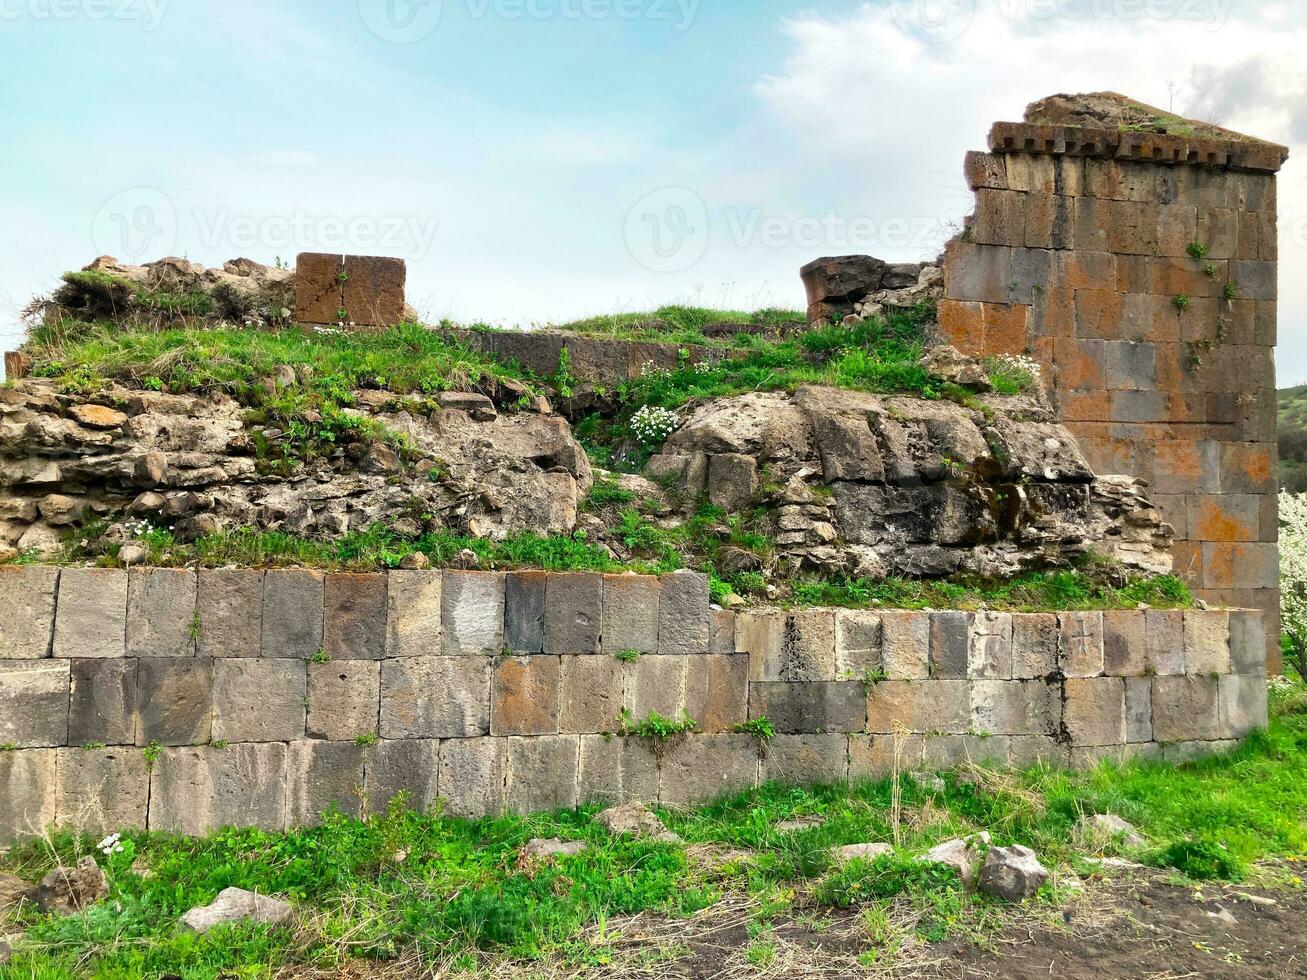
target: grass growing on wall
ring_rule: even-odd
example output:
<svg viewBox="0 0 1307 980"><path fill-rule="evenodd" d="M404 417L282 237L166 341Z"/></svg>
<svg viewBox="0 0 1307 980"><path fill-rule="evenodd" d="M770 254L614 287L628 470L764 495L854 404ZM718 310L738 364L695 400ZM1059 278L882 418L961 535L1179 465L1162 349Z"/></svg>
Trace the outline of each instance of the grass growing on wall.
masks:
<svg viewBox="0 0 1307 980"><path fill-rule="evenodd" d="M1056 876L1019 914L1060 920L1069 872L1092 877L1089 854L1121 854L1170 871L1178 880L1246 882L1293 887L1296 879L1280 861L1307 852L1307 699L1301 686L1273 694L1272 726L1231 755L1179 767L1140 763L1076 773L1038 769L1015 775L970 764L944 776L942 789L902 775L898 808L891 779L847 787L792 787L773 785L689 811L660 812L681 843L611 837L591 819L597 808L471 821L396 811L359 820L330 815L322 827L283 833L228 829L198 840L127 831L123 851L107 859L111 896L79 916L60 917L21 912L12 926L26 932L4 977L269 976L284 968L373 975L391 966L406 975L538 964L575 976L608 963L619 953L623 916L679 920L729 907L746 918L748 942L762 946L773 931L791 923L820 921L840 907L863 915L866 964L888 965L898 947L962 935L984 943L1012 919L1011 907L961 887L949 870L912 859L937 841L984 829L999 843L1031 846ZM230 885L290 898L297 909L297 929L231 924L199 937L177 930L177 917ZM34 881L54 864L94 852L94 838L62 833L0 856L0 869ZM1082 815L1112 812L1132 821L1146 837L1136 849L1117 841L1094 847L1078 842L1073 830ZM518 862L518 848L534 836L586 842L583 853L534 867ZM829 851L840 844L898 840L893 855L836 868ZM815 815L822 825L791 833L776 830L778 821Z"/></svg>

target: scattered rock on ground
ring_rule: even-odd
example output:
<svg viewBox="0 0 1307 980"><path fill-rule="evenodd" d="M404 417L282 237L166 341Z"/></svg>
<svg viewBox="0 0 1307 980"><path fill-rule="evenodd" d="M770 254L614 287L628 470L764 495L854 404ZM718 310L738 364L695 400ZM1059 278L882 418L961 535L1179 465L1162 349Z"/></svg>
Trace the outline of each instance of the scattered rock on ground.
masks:
<svg viewBox="0 0 1307 980"><path fill-rule="evenodd" d="M920 787L934 793L944 793L948 787L942 777L934 773L913 771L908 773L909 777Z"/></svg>
<svg viewBox="0 0 1307 980"><path fill-rule="evenodd" d="M121 546L118 553L118 559L124 566L144 563L148 557L148 548L142 544L131 542Z"/></svg>
<svg viewBox="0 0 1307 980"><path fill-rule="evenodd" d="M1209 918L1228 927L1233 927L1238 925L1238 921L1235 916L1223 907L1218 907L1220 911L1214 912L1210 911L1206 913Z"/></svg>
<svg viewBox="0 0 1307 980"><path fill-rule="evenodd" d="M1146 867L1139 863L1119 858L1109 857L1101 859L1085 858L1086 862L1097 866L1101 870L1108 871L1141 870Z"/></svg>
<svg viewBox="0 0 1307 980"><path fill-rule="evenodd" d="M870 861L884 855L893 853L893 848L891 844L880 842L872 842L847 845L835 848L833 854L836 864L841 866L855 859L862 859Z"/></svg>
<svg viewBox="0 0 1307 980"><path fill-rule="evenodd" d="M0 874L0 915L15 909L24 901L35 901L38 887L18 877L6 874Z"/></svg>
<svg viewBox="0 0 1307 980"><path fill-rule="evenodd" d="M775 831L782 833L792 833L821 826L825 822L822 818L815 816L802 816L776 823Z"/></svg>
<svg viewBox="0 0 1307 980"><path fill-rule="evenodd" d="M597 814L594 819L613 834L629 834L636 837L646 837L658 840L676 841L678 837L667 829L658 817L645 804L633 802L609 808Z"/></svg>
<svg viewBox="0 0 1307 980"><path fill-rule="evenodd" d="M1143 839L1132 824L1117 815L1108 813L1088 815L1080 820L1077 827L1077 834L1082 841L1100 846L1111 842L1120 836L1128 846L1134 847L1143 844Z"/></svg>
<svg viewBox="0 0 1307 980"><path fill-rule="evenodd" d="M990 845L991 839L989 833L984 831L966 838L956 838L940 843L916 859L921 862L948 864L956 870L964 884L971 884L975 871L976 864L980 860L981 848Z"/></svg>
<svg viewBox="0 0 1307 980"><path fill-rule="evenodd" d="M519 851L518 860L520 866L529 866L545 863L558 856L575 856L586 850L586 843L579 841L571 841L565 842L558 838L534 838L527 842Z"/></svg>
<svg viewBox="0 0 1307 980"><path fill-rule="evenodd" d="M93 857L87 856L80 859L76 867L56 867L43 877L38 887L37 902L44 911L62 914L74 914L107 896L108 886L105 876Z"/></svg>
<svg viewBox="0 0 1307 980"><path fill-rule="evenodd" d="M218 925L238 921L269 924L276 926L288 923L293 913L291 905L286 901L270 896L261 895L235 887L229 887L220 892L213 902L206 906L199 906L190 910L181 917L181 923L186 929L199 933L204 933Z"/></svg>
<svg viewBox="0 0 1307 980"><path fill-rule="evenodd" d="M1049 879L1049 872L1039 861L1034 851L1020 845L1008 847L990 847L977 877L977 885L982 892L1015 902L1031 897Z"/></svg>

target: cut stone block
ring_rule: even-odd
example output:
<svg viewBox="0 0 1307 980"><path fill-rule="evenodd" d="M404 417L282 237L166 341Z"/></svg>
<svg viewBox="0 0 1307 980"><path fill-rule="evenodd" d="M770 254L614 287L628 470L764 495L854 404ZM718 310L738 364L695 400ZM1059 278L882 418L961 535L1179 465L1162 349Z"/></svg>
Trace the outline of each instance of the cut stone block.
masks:
<svg viewBox="0 0 1307 980"><path fill-rule="evenodd" d="M884 672L890 680L905 680L924 679L929 677L930 620L927 612L890 612L881 613L882 633L882 658Z"/></svg>
<svg viewBox="0 0 1307 980"><path fill-rule="evenodd" d="M1233 671L1240 674L1266 674L1267 629L1263 614L1257 610L1231 610L1229 614L1230 650Z"/></svg>
<svg viewBox="0 0 1307 980"><path fill-rule="evenodd" d="M926 771L943 771L968 763L989 767L1003 767L1008 765L1012 736L1002 735L949 734L927 734L923 739L923 749L920 768Z"/></svg>
<svg viewBox="0 0 1307 980"><path fill-rule="evenodd" d="M1101 612L1068 612L1059 614L1060 638L1060 663L1063 674L1069 678L1087 678L1101 676L1104 671L1103 622Z"/></svg>
<svg viewBox="0 0 1307 980"><path fill-rule="evenodd" d="M129 570L126 633L126 649L129 656L154 657L188 657L195 655L198 626L196 618L197 590L196 573L188 569L134 567Z"/></svg>
<svg viewBox="0 0 1307 980"><path fill-rule="evenodd" d="M364 787L367 813L386 814L396 799L403 793L407 809L424 813L430 812L439 797L438 789L440 741L427 739L401 740L381 740L371 747L366 760Z"/></svg>
<svg viewBox="0 0 1307 980"><path fill-rule="evenodd" d="M264 584L262 628L262 655L266 657L310 659L323 648L323 619L325 576L320 572L308 569L270 569L265 573Z"/></svg>
<svg viewBox="0 0 1307 980"><path fill-rule="evenodd" d="M70 673L68 660L0 660L0 745L11 745L21 748L65 745L68 741Z"/></svg>
<svg viewBox="0 0 1307 980"><path fill-rule="evenodd" d="M49 566L10 566L0 567L0 608L5 612L0 618L0 659L37 659L51 656L55 616L55 604L60 569Z"/></svg>
<svg viewBox="0 0 1307 980"><path fill-rule="evenodd" d="M778 733L832 732L859 732L865 729L867 702L864 685L861 681L831 682L817 682L758 681L749 685L749 714L751 718L767 718Z"/></svg>
<svg viewBox="0 0 1307 980"><path fill-rule="evenodd" d="M659 795L662 804L680 806L709 801L726 794L740 792L756 786L759 763L757 741L753 736L736 734L719 734L688 737L677 741L664 750L659 769Z"/></svg>
<svg viewBox="0 0 1307 980"><path fill-rule="evenodd" d="M686 571L678 571L660 577L658 652L671 655L699 654L708 652L711 634L708 577L704 574Z"/></svg>
<svg viewBox="0 0 1307 980"><path fill-rule="evenodd" d="M603 598L603 650L610 654L631 650L641 653L656 653L658 649L660 583L657 577L643 575L604 575Z"/></svg>
<svg viewBox="0 0 1307 980"><path fill-rule="evenodd" d="M1012 618L1010 614L990 611L976 612L972 620L968 656L968 677L994 680L1011 678L1013 662L1012 653Z"/></svg>
<svg viewBox="0 0 1307 980"><path fill-rule="evenodd" d="M612 732L620 728L620 712L625 703L626 665L614 657L578 655L561 657L560 731L565 734L580 734Z"/></svg>
<svg viewBox="0 0 1307 980"><path fill-rule="evenodd" d="M1268 722L1267 677L1263 674L1250 675L1225 675L1218 679L1220 738L1242 738L1254 731L1266 729Z"/></svg>
<svg viewBox="0 0 1307 980"><path fill-rule="evenodd" d="M1061 768L1068 768L1070 749L1056 737L1033 735L1031 736L1011 736L1008 740L1008 764L1017 770L1025 770L1038 766Z"/></svg>
<svg viewBox="0 0 1307 980"><path fill-rule="evenodd" d="M930 677L937 679L964 680L968 675L970 623L972 615L959 611L937 611L929 613L930 627Z"/></svg>
<svg viewBox="0 0 1307 980"><path fill-rule="evenodd" d="M1145 614L1147 672L1158 676L1180 675L1185 672L1183 625L1183 613L1179 610L1157 610L1149 609Z"/></svg>
<svg viewBox="0 0 1307 980"><path fill-rule="evenodd" d="M862 679L878 675L883 670L881 617L877 613L860 610L838 610L835 615L835 679Z"/></svg>
<svg viewBox="0 0 1307 980"><path fill-rule="evenodd" d="M537 655L522 657L506 657L499 660L494 669L491 705L491 734L496 736L507 735L543 735L559 733L560 658L556 656Z"/></svg>
<svg viewBox="0 0 1307 980"><path fill-rule="evenodd" d="M1134 610L1107 610L1102 613L1104 673L1110 676L1143 677L1147 669L1146 638L1146 611Z"/></svg>
<svg viewBox="0 0 1307 980"><path fill-rule="evenodd" d="M200 569L198 577L196 614L199 626L197 654L202 657L257 657L261 655L264 570L258 569Z"/></svg>
<svg viewBox="0 0 1307 980"><path fill-rule="evenodd" d="M511 812L524 814L543 810L568 809L577 806L579 737L568 735L547 735L528 738L513 737L505 740L505 807Z"/></svg>
<svg viewBox="0 0 1307 980"><path fill-rule="evenodd" d="M144 747L156 741L161 745L196 745L209 742L211 737L212 697L212 661L200 658L140 658L137 668L136 744Z"/></svg>
<svg viewBox="0 0 1307 980"><path fill-rule="evenodd" d="M342 292L342 302L349 320L357 324L386 327L404 322L406 264L403 259L392 257L352 255L346 254L343 261L345 277Z"/></svg>
<svg viewBox="0 0 1307 980"><path fill-rule="evenodd" d="M244 742L287 741L303 738L305 730L306 662L298 659L248 658L232 658L213 661L212 703L213 707L212 735L213 741Z"/></svg>
<svg viewBox="0 0 1307 980"><path fill-rule="evenodd" d="M328 811L336 811L348 817L358 817L361 813L362 798L364 791L364 763L371 748L352 743L313 740L291 741L287 748L287 826L317 826Z"/></svg>
<svg viewBox="0 0 1307 980"><path fill-rule="evenodd" d="M687 706L686 698L689 656L644 655L634 662L627 665L625 706L637 723L655 713L667 719L679 719Z"/></svg>
<svg viewBox="0 0 1307 980"><path fill-rule="evenodd" d="M320 253L302 252L296 257L295 280L295 319L301 323L332 325L341 322L341 311L345 309L343 287L344 268L342 255L334 253Z"/></svg>
<svg viewBox="0 0 1307 980"><path fill-rule="evenodd" d="M329 662L309 664L307 678L308 704L306 732L309 738L351 742L362 735L375 734L378 730L381 664L370 660L334 660Z"/></svg>
<svg viewBox="0 0 1307 980"><path fill-rule="evenodd" d="M67 658L107 658L124 657L128 587L128 572L120 569L82 568L66 568L61 570L53 646L53 656Z"/></svg>
<svg viewBox="0 0 1307 980"><path fill-rule="evenodd" d="M848 776L848 735L830 733L826 734L778 734L764 743L759 780L806 786L845 782Z"/></svg>
<svg viewBox="0 0 1307 980"><path fill-rule="evenodd" d="M0 842L40 835L54 823L56 815L56 749L22 749L0 752Z"/></svg>
<svg viewBox="0 0 1307 980"><path fill-rule="evenodd" d="M439 655L442 651L442 585L443 573L439 570L398 570L388 572L386 588L387 613L386 618L386 657L410 657Z"/></svg>
<svg viewBox="0 0 1307 980"><path fill-rule="evenodd" d="M490 734L490 690L491 660L484 656L440 656L389 660L382 663L380 735L388 739L419 738L463 738Z"/></svg>
<svg viewBox="0 0 1307 980"><path fill-rule="evenodd" d="M553 654L593 654L599 651L602 618L604 576L594 573L553 573L547 577L545 599L544 651Z"/></svg>
<svg viewBox="0 0 1307 980"><path fill-rule="evenodd" d="M384 656L387 631L387 615L386 576L374 573L331 573L326 578L324 594L324 650L332 660L357 660L380 659Z"/></svg>
<svg viewBox="0 0 1307 980"><path fill-rule="evenodd" d="M1145 743L1153 741L1152 710L1151 692L1153 683L1149 677L1126 677L1125 683L1126 730L1127 743Z"/></svg>
<svg viewBox="0 0 1307 980"><path fill-rule="evenodd" d="M151 830L198 836L220 827L254 827L274 831L286 828L287 778L287 746L281 743L244 743L220 748L201 746L168 749L161 752L152 769L148 824Z"/></svg>
<svg viewBox="0 0 1307 980"><path fill-rule="evenodd" d="M1184 610L1184 621L1185 669L1188 674L1229 674L1232 668L1231 656L1229 646L1229 615L1222 610Z"/></svg>
<svg viewBox="0 0 1307 980"><path fill-rule="evenodd" d="M1032 679L1048 677L1058 671L1058 640L1059 634L1057 616L1051 613L1012 614L1012 678L1017 679Z"/></svg>
<svg viewBox="0 0 1307 980"><path fill-rule="evenodd" d="M1063 712L1065 728L1073 746L1119 745L1126 742L1125 685L1123 678L1109 677L1069 678L1065 681Z"/></svg>
<svg viewBox="0 0 1307 980"><path fill-rule="evenodd" d="M867 731L874 734L915 733L967 733L970 723L970 680L929 679L918 681L884 681L871 685L867 694Z"/></svg>
<svg viewBox="0 0 1307 980"><path fill-rule="evenodd" d="M1161 746L1161 759L1171 765L1179 765L1214 756L1225 755L1238 749L1240 742L1236 740L1194 740L1175 743L1168 743Z"/></svg>
<svg viewBox="0 0 1307 980"><path fill-rule="evenodd" d="M132 659L69 660L71 671L71 691L69 711L68 744L78 746L90 744L135 745L135 718L137 661Z"/></svg>
<svg viewBox="0 0 1307 980"><path fill-rule="evenodd" d="M736 652L734 640L736 612L730 610L712 609L711 617L710 652L714 654L730 654Z"/></svg>
<svg viewBox="0 0 1307 980"><path fill-rule="evenodd" d="M1043 680L1013 681L979 679L973 682L971 689L971 730L977 734L1036 735L1053 735L1058 732L1061 720L1061 690L1060 685Z"/></svg>
<svg viewBox="0 0 1307 980"><path fill-rule="evenodd" d="M579 742L578 803L597 802L620 804L631 802L654 803L658 798L658 760L655 747L648 739L617 736L581 735Z"/></svg>
<svg viewBox="0 0 1307 980"><path fill-rule="evenodd" d="M748 655L713 654L687 658L685 682L686 688L686 713L698 723L698 731L708 733L728 732L748 718Z"/></svg>
<svg viewBox="0 0 1307 980"><path fill-rule="evenodd" d="M1197 676L1160 676L1153 678L1152 697L1154 738L1159 742L1170 743L1191 740L1212 740L1220 738L1219 687L1217 679Z"/></svg>
<svg viewBox="0 0 1307 980"><path fill-rule="evenodd" d="M544 651L545 607L548 573L541 571L510 572L505 578L505 646L509 652L526 654L540 653Z"/></svg>
<svg viewBox="0 0 1307 980"><path fill-rule="evenodd" d="M66 748L57 750L56 822L59 826L89 833L145 828L149 795L149 771L144 754L136 748L117 747L96 749Z"/></svg>
<svg viewBox="0 0 1307 980"><path fill-rule="evenodd" d="M504 649L504 575L496 573L446 570L442 586L442 652L447 655L499 655Z"/></svg>
<svg viewBox="0 0 1307 980"><path fill-rule="evenodd" d="M851 782L882 779L892 776L895 771L906 772L920 768L924 749L924 737L919 734L890 735L850 735L849 740L849 778Z"/></svg>
<svg viewBox="0 0 1307 980"><path fill-rule="evenodd" d="M504 739L487 738L457 738L441 742L439 780L440 794L445 803L445 812L456 817L475 818L502 812L504 804Z"/></svg>
<svg viewBox="0 0 1307 980"><path fill-rule="evenodd" d="M748 636L751 679L761 681L834 681L836 677L835 630L835 614L833 610L805 609L786 614L779 612L773 620L767 613L755 618L747 628Z"/></svg>

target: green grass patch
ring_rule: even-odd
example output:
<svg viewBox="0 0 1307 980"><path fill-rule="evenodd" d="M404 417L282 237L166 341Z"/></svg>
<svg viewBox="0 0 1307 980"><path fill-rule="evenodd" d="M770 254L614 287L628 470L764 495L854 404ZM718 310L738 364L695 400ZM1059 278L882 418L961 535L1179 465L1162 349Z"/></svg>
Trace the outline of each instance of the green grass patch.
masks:
<svg viewBox="0 0 1307 980"><path fill-rule="evenodd" d="M751 335L743 334L733 337L709 337L702 332L708 324L731 323L767 327L777 327L806 323L804 312L770 308L749 312L682 305L666 305L652 311L600 315L548 326L555 329L608 336L619 339L708 346L724 346L754 343Z"/></svg>

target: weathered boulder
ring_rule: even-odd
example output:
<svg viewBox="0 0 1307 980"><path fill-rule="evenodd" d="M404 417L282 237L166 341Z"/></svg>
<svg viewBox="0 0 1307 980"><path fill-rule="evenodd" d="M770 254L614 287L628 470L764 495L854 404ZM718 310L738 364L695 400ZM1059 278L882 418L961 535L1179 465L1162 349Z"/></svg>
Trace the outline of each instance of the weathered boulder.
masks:
<svg viewBox="0 0 1307 980"><path fill-rule="evenodd" d="M871 294L887 290L897 290L916 285L923 267L920 263L892 264L869 255L847 255L818 258L803 266L799 271L807 294L809 322L822 322L842 318L855 312L855 306Z"/></svg>
<svg viewBox="0 0 1307 980"><path fill-rule="evenodd" d="M579 841L571 841L565 842L558 838L532 838L518 852L518 866L525 868L532 868L548 863L559 856L577 856L586 849L586 843Z"/></svg>
<svg viewBox="0 0 1307 980"><path fill-rule="evenodd" d="M990 847L977 877L977 887L984 892L1013 902L1021 901L1034 895L1049 878L1049 872L1039 861L1034 851L1020 845L1008 847Z"/></svg>
<svg viewBox="0 0 1307 980"><path fill-rule="evenodd" d="M879 842L846 845L835 848L833 852L833 859L838 867L857 859L872 861L879 857L893 853L893 846L887 843Z"/></svg>
<svg viewBox="0 0 1307 980"><path fill-rule="evenodd" d="M235 887L230 887L221 891L210 905L196 907L185 913L180 920L184 929L202 934L219 925L238 921L276 926L286 925L293 916L292 906L286 901L270 896L262 895Z"/></svg>
<svg viewBox="0 0 1307 980"><path fill-rule="evenodd" d="M632 802L603 810L594 817L595 821L605 827L611 834L618 835L626 834L636 837L645 837L660 840L677 840L676 835L668 830L658 817L644 803Z"/></svg>
<svg viewBox="0 0 1307 980"><path fill-rule="evenodd" d="M990 846L991 838L987 831L964 838L957 838L942 842L920 856L917 860L924 863L937 863L947 865L955 869L963 883L968 885L972 883L983 848Z"/></svg>
<svg viewBox="0 0 1307 980"><path fill-rule="evenodd" d="M1077 837L1083 842L1092 846L1104 846L1119 839L1132 848L1143 844L1143 839L1135 826L1117 815L1109 814L1086 815L1077 823Z"/></svg>
<svg viewBox="0 0 1307 980"><path fill-rule="evenodd" d="M46 874L39 883L36 901L43 911L61 914L75 914L107 896L108 886L105 876L93 857L87 856L80 859L75 867L57 867Z"/></svg>
<svg viewBox="0 0 1307 980"><path fill-rule="evenodd" d="M12 875L0 873L0 917L16 909L22 902L34 902L37 896L38 886Z"/></svg>
<svg viewBox="0 0 1307 980"><path fill-rule="evenodd" d="M967 571L999 577L1097 552L1149 573L1169 571L1171 531L1145 497L1142 485L1128 477L1094 477L1071 434L1037 398L985 395L983 411L949 401L880 395L805 385L794 392L755 392L697 405L650 463L650 475L678 483L685 500L751 501L758 492L774 512L776 550L783 561L796 568L879 577L888 575L937 576ZM749 476L767 472L767 485L755 484Z"/></svg>

